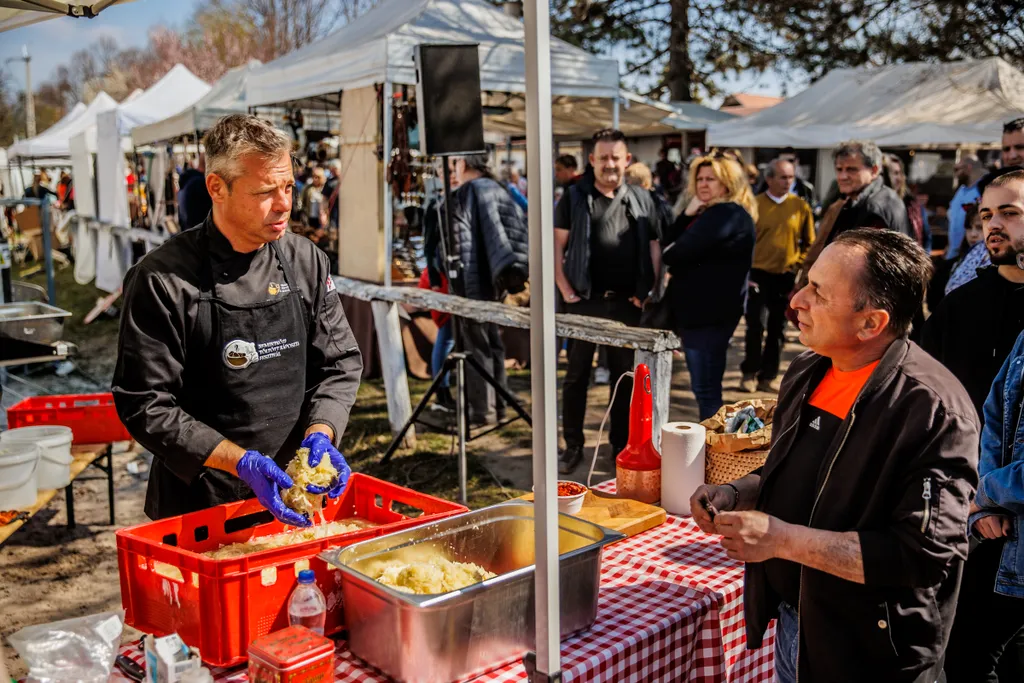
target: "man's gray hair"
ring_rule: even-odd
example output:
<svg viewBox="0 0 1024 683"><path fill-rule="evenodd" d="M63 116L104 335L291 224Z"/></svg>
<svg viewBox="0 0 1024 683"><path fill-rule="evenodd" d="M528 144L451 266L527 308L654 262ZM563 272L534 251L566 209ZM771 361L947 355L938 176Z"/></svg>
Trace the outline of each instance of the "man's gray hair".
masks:
<svg viewBox="0 0 1024 683"><path fill-rule="evenodd" d="M765 178L774 178L776 174L779 164L786 163L794 166L794 173L795 171L795 164L788 159L780 158L775 158L766 165L764 172Z"/></svg>
<svg viewBox="0 0 1024 683"><path fill-rule="evenodd" d="M233 114L222 118L208 131L203 140L206 156L206 174L217 174L229 185L242 174L238 162L244 155L256 155L268 159L276 158L291 151L292 145L288 135L258 117L246 114Z"/></svg>
<svg viewBox="0 0 1024 683"><path fill-rule="evenodd" d="M859 156L867 167L872 167L881 168L883 161L883 155L879 147L873 141L852 140L841 143L833 150L832 155L833 160L847 156Z"/></svg>

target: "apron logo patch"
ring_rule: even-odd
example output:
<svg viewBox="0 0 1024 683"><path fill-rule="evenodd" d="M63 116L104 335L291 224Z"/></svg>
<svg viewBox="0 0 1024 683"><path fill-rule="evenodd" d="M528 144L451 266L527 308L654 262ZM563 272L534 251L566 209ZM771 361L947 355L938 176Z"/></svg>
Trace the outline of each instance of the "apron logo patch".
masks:
<svg viewBox="0 0 1024 683"><path fill-rule="evenodd" d="M331 292L336 291L336 287L330 275L328 275L326 282L326 292Z"/></svg>
<svg viewBox="0 0 1024 683"><path fill-rule="evenodd" d="M267 291L270 296L275 296L279 294L290 293L290 287L287 283L283 283L269 282Z"/></svg>
<svg viewBox="0 0 1024 683"><path fill-rule="evenodd" d="M225 363L229 368L239 370L247 367L260 359L254 343L242 340L234 340L225 345L223 356Z"/></svg>

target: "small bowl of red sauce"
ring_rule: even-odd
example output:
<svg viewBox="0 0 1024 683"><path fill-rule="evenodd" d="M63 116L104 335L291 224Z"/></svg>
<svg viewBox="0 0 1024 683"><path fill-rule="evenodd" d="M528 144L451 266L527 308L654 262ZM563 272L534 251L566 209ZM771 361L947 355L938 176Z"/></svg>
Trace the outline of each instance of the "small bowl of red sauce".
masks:
<svg viewBox="0 0 1024 683"><path fill-rule="evenodd" d="M579 512L582 508L586 494L588 490L586 486L577 482L563 480L559 480L557 485L558 491L558 495L559 511L567 514L574 514Z"/></svg>

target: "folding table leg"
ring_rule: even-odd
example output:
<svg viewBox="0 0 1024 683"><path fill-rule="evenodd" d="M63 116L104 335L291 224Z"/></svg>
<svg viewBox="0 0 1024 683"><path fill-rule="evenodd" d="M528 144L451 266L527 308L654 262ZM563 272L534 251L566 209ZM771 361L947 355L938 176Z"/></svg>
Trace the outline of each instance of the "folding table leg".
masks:
<svg viewBox="0 0 1024 683"><path fill-rule="evenodd" d="M115 526L115 506L114 483L114 473L112 451L112 444L108 444L106 451L108 483L108 494L109 516L111 526Z"/></svg>
<svg viewBox="0 0 1024 683"><path fill-rule="evenodd" d="M76 526L74 510L73 487L74 482L72 480L65 489L66 493L67 523L68 529L74 529Z"/></svg>

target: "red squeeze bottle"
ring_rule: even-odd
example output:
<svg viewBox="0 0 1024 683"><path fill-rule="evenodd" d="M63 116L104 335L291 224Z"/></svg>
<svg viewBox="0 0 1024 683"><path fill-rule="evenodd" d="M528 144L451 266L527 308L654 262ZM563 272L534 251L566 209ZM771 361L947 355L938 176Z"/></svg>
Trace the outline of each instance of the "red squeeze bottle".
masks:
<svg viewBox="0 0 1024 683"><path fill-rule="evenodd" d="M616 457L616 487L618 497L633 499L646 503L654 503L660 499L661 491L661 457L652 440L652 395L650 371L646 364L641 363L636 366L634 373L633 393L630 408L630 422L628 442L626 446Z"/></svg>

